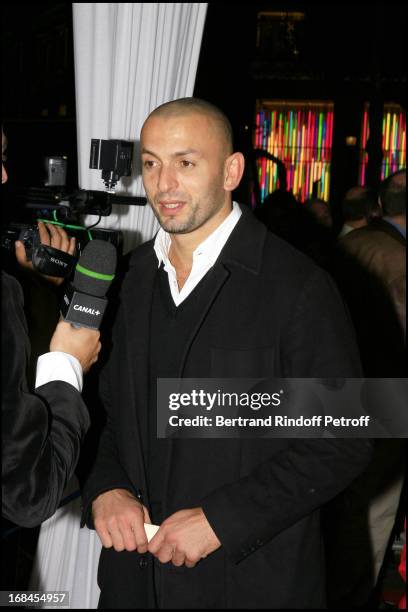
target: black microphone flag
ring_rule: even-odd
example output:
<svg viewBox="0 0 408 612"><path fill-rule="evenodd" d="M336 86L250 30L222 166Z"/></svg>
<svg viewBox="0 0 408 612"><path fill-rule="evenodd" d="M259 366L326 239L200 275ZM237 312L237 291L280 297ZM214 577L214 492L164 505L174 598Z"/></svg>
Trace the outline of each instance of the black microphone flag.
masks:
<svg viewBox="0 0 408 612"><path fill-rule="evenodd" d="M105 295L114 277L117 257L115 247L111 243L100 240L92 240L86 246L76 266L73 283L65 287L61 309L63 319L76 327L86 327L99 330L107 303Z"/></svg>

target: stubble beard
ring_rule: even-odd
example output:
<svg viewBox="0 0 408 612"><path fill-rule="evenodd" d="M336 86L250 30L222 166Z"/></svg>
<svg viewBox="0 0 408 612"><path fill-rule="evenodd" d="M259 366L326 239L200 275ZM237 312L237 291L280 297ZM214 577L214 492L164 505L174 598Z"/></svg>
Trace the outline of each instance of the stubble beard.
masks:
<svg viewBox="0 0 408 612"><path fill-rule="evenodd" d="M179 220L171 218L167 219L163 218L158 211L149 198L148 199L151 207L155 216L163 230L170 234L187 234L199 228L207 222L220 208L220 206L212 206L208 209L205 204L203 207L199 202L193 206L190 202L186 202L185 206L189 209L189 213L187 219ZM208 199L213 202L216 197L214 193L213 197ZM205 213L206 207L209 212Z"/></svg>

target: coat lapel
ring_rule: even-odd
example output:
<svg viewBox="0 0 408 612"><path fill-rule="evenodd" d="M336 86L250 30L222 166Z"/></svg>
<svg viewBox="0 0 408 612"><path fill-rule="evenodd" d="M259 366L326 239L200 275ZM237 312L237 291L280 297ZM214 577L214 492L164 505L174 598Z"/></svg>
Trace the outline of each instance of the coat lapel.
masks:
<svg viewBox="0 0 408 612"><path fill-rule="evenodd" d="M127 438L134 447L132 455L136 452L139 465L142 469L142 490L147 491L146 467L148 432L148 416L146 408L149 404L149 348L150 320L157 261L152 247L144 256L137 259L133 265L132 261L123 287L123 303L125 327L124 344L123 348L125 357L124 363L125 373L123 381L127 386L127 393L129 400L129 434Z"/></svg>
<svg viewBox="0 0 408 612"><path fill-rule="evenodd" d="M220 255L219 265L215 264L213 277L204 307L187 340L184 352L181 360L178 377L182 378L190 350L195 339L217 297L231 274L235 265L245 268L249 273L258 274L261 267L263 247L267 232L266 228L258 222L246 207L241 207L242 215ZM175 441L170 437L166 449L166 469L164 481L164 493L163 497L164 507L164 512L167 513L166 503L169 498L168 489L172 464L172 458Z"/></svg>

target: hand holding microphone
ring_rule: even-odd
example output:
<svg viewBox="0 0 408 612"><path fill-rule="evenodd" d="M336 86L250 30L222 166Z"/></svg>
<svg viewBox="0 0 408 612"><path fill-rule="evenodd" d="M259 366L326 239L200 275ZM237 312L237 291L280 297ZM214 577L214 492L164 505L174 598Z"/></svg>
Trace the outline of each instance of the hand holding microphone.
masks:
<svg viewBox="0 0 408 612"><path fill-rule="evenodd" d="M89 370L92 364L96 362L101 346L99 329L107 303L105 295L114 277L117 259L115 247L110 243L99 240L92 240L86 246L76 266L73 283L68 285L64 292L61 308L61 313L64 320L58 324L50 343L50 351L60 351L71 354L78 359L85 373Z"/></svg>
<svg viewBox="0 0 408 612"><path fill-rule="evenodd" d="M50 343L50 352L59 351L69 354L77 358L82 368L83 373L87 373L92 365L97 361L101 346L99 339L101 335L99 331L86 328L75 328L70 324L64 321L60 321L55 330Z"/></svg>

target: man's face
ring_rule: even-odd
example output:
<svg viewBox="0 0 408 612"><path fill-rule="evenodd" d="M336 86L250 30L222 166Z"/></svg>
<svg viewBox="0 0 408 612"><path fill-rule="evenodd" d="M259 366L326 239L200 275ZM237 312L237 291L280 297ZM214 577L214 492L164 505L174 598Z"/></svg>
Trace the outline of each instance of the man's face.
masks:
<svg viewBox="0 0 408 612"><path fill-rule="evenodd" d="M141 135L142 169L143 182L148 199L159 222L165 231L176 234L186 234L201 228L210 234L228 214L231 209L229 193L224 190L224 173L225 161L228 156L220 129L214 120L204 115L195 113L188 115L152 116L145 124Z"/></svg>

